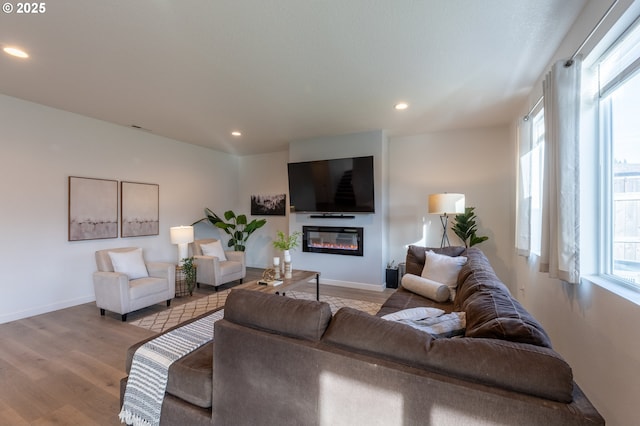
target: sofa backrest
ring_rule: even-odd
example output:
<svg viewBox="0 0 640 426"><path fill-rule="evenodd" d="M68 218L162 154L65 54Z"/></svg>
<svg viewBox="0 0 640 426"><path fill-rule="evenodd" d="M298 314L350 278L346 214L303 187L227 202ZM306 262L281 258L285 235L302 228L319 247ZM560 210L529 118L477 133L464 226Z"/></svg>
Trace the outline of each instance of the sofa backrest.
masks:
<svg viewBox="0 0 640 426"><path fill-rule="evenodd" d="M572 401L573 381L571 368L559 355L549 348L539 347L494 339L468 338L447 338L435 339L428 334L401 323L390 321L350 308L341 308L335 315L321 342L344 349L401 363L412 367L424 369L475 382L566 403Z"/></svg>
<svg viewBox="0 0 640 426"><path fill-rule="evenodd" d="M319 341L331 320L332 314L329 305L325 302L295 299L276 295L242 289L233 289L229 294L225 303L225 320L241 325L291 337L314 341Z"/></svg>
<svg viewBox="0 0 640 426"><path fill-rule="evenodd" d="M426 251L432 251L435 253L454 257L460 255L465 251L465 247L457 246L453 246L441 248L435 248L412 245L408 247L406 258L406 273L421 276L425 263Z"/></svg>
<svg viewBox="0 0 640 426"><path fill-rule="evenodd" d="M454 304L454 311L464 311L466 315L466 326L465 337L491 338L535 345L545 347L551 347L551 342L548 335L541 325L516 299L512 297L507 287L500 281L483 252L477 248L472 247L466 250L464 254L468 260L461 270L458 277L458 289Z"/></svg>

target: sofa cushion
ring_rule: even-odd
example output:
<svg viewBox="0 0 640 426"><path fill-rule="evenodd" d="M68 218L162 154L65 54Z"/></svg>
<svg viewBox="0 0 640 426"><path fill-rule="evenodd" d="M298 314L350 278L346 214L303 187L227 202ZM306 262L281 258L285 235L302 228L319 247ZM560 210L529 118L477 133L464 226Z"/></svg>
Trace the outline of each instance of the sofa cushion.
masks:
<svg viewBox="0 0 640 426"><path fill-rule="evenodd" d="M168 289L168 280L163 278L157 278L150 277L146 278L141 278L130 281L129 295L131 300L137 300L147 296L167 291Z"/></svg>
<svg viewBox="0 0 640 426"><path fill-rule="evenodd" d="M455 300L453 310L466 312L466 337L501 339L511 341L547 347L551 347L550 339L542 327L533 316L526 311L519 302L512 297L507 287L499 280L485 255L478 248L470 248L464 253L468 260L459 273L458 293Z"/></svg>
<svg viewBox="0 0 640 426"><path fill-rule="evenodd" d="M479 338L493 338L547 347L551 347L550 339L542 327L520 304L508 294L495 290L481 290L468 297L463 305L463 309L466 313L467 325L465 336Z"/></svg>
<svg viewBox="0 0 640 426"><path fill-rule="evenodd" d="M149 276L143 257L142 251L141 247L130 251L109 251L108 254L111 260L115 272L123 273L127 275L130 280L147 277Z"/></svg>
<svg viewBox="0 0 640 426"><path fill-rule="evenodd" d="M444 302L450 299L450 290L447 285L425 278L411 274L405 274L401 279L402 286L408 290L428 298L437 302Z"/></svg>
<svg viewBox="0 0 640 426"><path fill-rule="evenodd" d="M204 255L207 256L217 257L221 261L226 261L227 259L220 240L216 240L210 243L200 244L200 247Z"/></svg>
<svg viewBox="0 0 640 426"><path fill-rule="evenodd" d="M480 289L496 289L504 292L509 293L508 289L496 275L491 265L483 252L476 248L468 248L464 254L468 261L462 267L458 275L458 283L454 309L460 310L464 300L472 294Z"/></svg>
<svg viewBox="0 0 640 426"><path fill-rule="evenodd" d="M386 320L352 308L344 307L337 311L322 340L326 343L347 349L374 355L393 360L401 360L410 364L418 362L426 357L432 342L432 337L428 334L401 323Z"/></svg>
<svg viewBox="0 0 640 426"><path fill-rule="evenodd" d="M425 264L421 276L428 279L444 284L449 287L451 300L455 300L458 274L463 265L467 262L467 258L463 256L448 256L435 253L430 250L425 253Z"/></svg>
<svg viewBox="0 0 640 426"><path fill-rule="evenodd" d="M384 303L376 314L377 316L381 316L405 309L421 307L431 307L441 309L446 312L452 312L453 303L449 301L443 302L437 302L412 292L406 289L401 285Z"/></svg>
<svg viewBox="0 0 640 426"><path fill-rule="evenodd" d="M435 339L423 365L452 376L560 402L567 403L572 401L573 383L572 369L553 349L536 346L493 339L471 338Z"/></svg>
<svg viewBox="0 0 640 426"><path fill-rule="evenodd" d="M562 402L571 402L573 387L571 367L552 349L492 339L474 339L466 338L434 339L430 335L403 324L385 320L351 308L341 308L335 315L322 339L323 343L368 355L484 384Z"/></svg>
<svg viewBox="0 0 640 426"><path fill-rule="evenodd" d="M233 289L228 295L225 305L225 319L234 323L297 338L313 341L318 341L325 331L331 319L332 314L328 303L309 300L292 299L287 297L242 289Z"/></svg>
<svg viewBox="0 0 640 426"><path fill-rule="evenodd" d="M458 256L465 251L465 247L454 246L441 248L434 248L411 245L408 248L406 258L406 273L408 273L420 276L424 268L426 251L432 251L435 253L450 256Z"/></svg>

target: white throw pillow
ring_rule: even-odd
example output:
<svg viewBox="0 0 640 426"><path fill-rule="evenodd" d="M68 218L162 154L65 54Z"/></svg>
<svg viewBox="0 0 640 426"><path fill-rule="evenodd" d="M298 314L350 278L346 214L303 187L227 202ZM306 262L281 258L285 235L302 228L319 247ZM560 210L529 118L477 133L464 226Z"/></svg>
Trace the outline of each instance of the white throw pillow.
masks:
<svg viewBox="0 0 640 426"><path fill-rule="evenodd" d="M412 292L437 302L443 302L448 301L451 295L449 287L447 285L425 278L411 274L405 274L403 277L401 282L403 287Z"/></svg>
<svg viewBox="0 0 640 426"><path fill-rule="evenodd" d="M226 261L227 259L220 240L213 241L215 242L200 245L202 251L205 256L210 256L217 257L221 261Z"/></svg>
<svg viewBox="0 0 640 426"><path fill-rule="evenodd" d="M425 264L421 276L430 280L447 285L450 290L451 300L454 300L456 291L458 274L462 267L467 261L467 257L461 256L452 257L435 253L430 250L425 252Z"/></svg>
<svg viewBox="0 0 640 426"><path fill-rule="evenodd" d="M114 252L110 251L108 252L115 272L124 273L128 276L131 281L140 278L144 278L149 276L143 257L141 248L133 250L124 252Z"/></svg>

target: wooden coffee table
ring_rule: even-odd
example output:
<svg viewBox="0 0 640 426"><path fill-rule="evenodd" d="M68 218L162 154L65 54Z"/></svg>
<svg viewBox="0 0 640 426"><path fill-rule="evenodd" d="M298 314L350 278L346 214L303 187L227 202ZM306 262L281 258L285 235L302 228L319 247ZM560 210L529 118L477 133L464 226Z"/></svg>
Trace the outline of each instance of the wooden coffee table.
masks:
<svg viewBox="0 0 640 426"><path fill-rule="evenodd" d="M283 283L277 286L260 285L257 280L252 281L236 286L236 288L242 288L255 291L259 291L269 293L286 295L286 291L292 290L299 286L309 282L309 281L315 277L316 283L316 300L319 300L319 279L320 273L315 271L293 270L292 274L292 278L286 279L281 277L280 279Z"/></svg>

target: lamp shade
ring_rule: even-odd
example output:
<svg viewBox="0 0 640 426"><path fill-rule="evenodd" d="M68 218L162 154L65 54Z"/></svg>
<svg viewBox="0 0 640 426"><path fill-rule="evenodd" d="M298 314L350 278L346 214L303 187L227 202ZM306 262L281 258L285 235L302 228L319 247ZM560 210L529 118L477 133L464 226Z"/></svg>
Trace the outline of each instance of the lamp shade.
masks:
<svg viewBox="0 0 640 426"><path fill-rule="evenodd" d="M170 239L172 244L185 244L190 243L194 241L194 230L193 226L179 226L175 227L170 227Z"/></svg>
<svg viewBox="0 0 640 426"><path fill-rule="evenodd" d="M457 193L443 193L439 194L431 194L428 198L428 213L444 215L451 214L464 213L465 209L465 195Z"/></svg>

